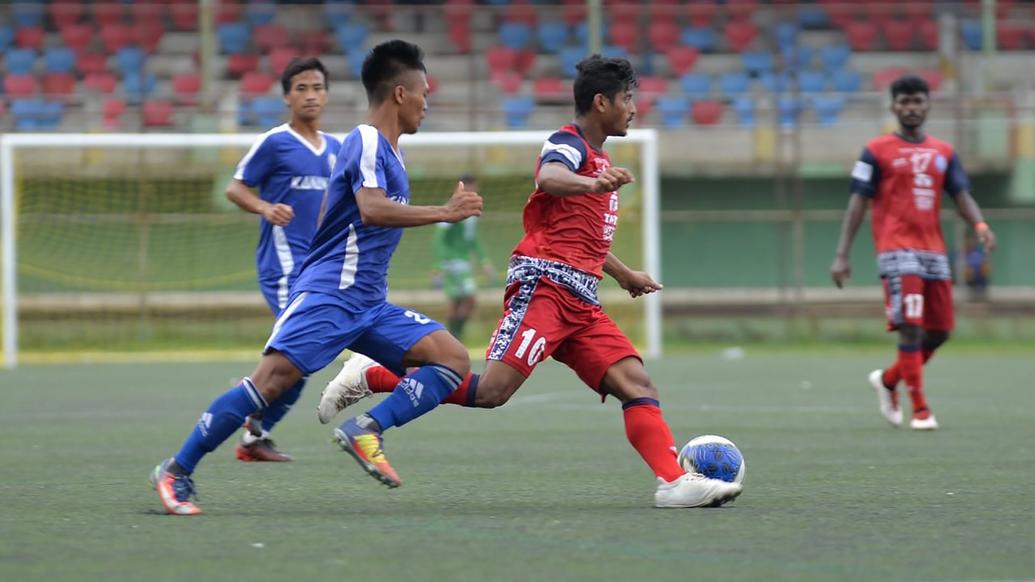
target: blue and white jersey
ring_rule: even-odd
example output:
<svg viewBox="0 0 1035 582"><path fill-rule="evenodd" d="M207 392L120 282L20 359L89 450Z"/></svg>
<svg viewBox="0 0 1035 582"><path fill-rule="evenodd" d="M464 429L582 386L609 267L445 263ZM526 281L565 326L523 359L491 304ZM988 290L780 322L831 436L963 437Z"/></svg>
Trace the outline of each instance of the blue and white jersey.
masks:
<svg viewBox="0 0 1035 582"><path fill-rule="evenodd" d="M403 228L369 226L362 222L354 194L364 187L384 190L388 198L401 204L408 204L410 197L408 178L402 157L374 126L360 124L344 140L328 187L325 217L318 228L292 292L312 291L337 295L353 306L370 306L385 302L387 294L387 273L391 258L403 234Z"/></svg>
<svg viewBox="0 0 1035 582"><path fill-rule="evenodd" d="M237 166L234 178L253 188L257 188L262 199L272 204L283 203L293 207L294 216L290 223L284 227L272 225L264 218L260 218L260 238L257 246L256 261L260 286L268 301L282 309L286 306L290 287L298 273L309 249L309 245L316 230L321 205L340 147L340 142L332 136L321 132L322 144L317 148L285 124L274 128L260 136Z"/></svg>

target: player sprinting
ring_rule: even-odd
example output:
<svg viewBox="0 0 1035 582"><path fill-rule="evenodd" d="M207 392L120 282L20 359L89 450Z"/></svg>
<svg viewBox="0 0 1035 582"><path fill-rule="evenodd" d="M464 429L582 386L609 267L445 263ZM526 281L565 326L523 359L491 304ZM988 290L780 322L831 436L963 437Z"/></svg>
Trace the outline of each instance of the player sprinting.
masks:
<svg viewBox="0 0 1035 582"><path fill-rule="evenodd" d="M435 233L433 245L436 267L433 277L443 289L450 303L450 307L447 319L447 330L462 341L463 329L475 306L475 294L477 287L474 270L476 265L482 270L486 278L491 279L495 274L477 234L478 218L472 217L458 223L440 223ZM459 179L467 188L477 191L476 179L470 175L464 175Z"/></svg>
<svg viewBox="0 0 1035 582"><path fill-rule="evenodd" d="M345 348L371 355L398 372L417 367L396 390L369 413L378 430L358 425L339 437L342 447L370 472L393 487L400 483L383 456L380 431L405 423L431 409L455 389L470 369L468 351L438 323L419 313L386 303L387 272L390 259L406 227L458 221L481 213L481 197L459 185L445 206L409 206L409 184L398 142L400 135L416 133L425 114L429 89L421 48L398 39L380 44L367 55L362 68L362 80L369 101L368 124L360 125L345 138L327 190L326 213L311 242L310 250L291 289L288 304L277 319L256 370L209 405L177 454L157 465L150 478L167 513L192 516L202 511L191 499L196 491L191 476L200 460L234 433L246 417L269 407L307 375L326 366Z"/></svg>
<svg viewBox="0 0 1035 582"><path fill-rule="evenodd" d="M490 341L483 375L470 375L444 402L473 407L493 408L506 402L543 359L551 356L572 368L583 382L604 397L612 395L621 400L627 438L657 477L656 507L690 507L720 505L735 498L743 490L739 485L688 473L678 465L674 440L660 410L657 391L632 343L601 308L597 296L597 285L605 272L634 298L661 290L662 286L648 274L630 269L610 252L618 217L619 187L634 180L629 170L613 166L602 146L609 136L624 136L636 112L632 94L638 83L630 63L624 59L607 59L596 55L580 62L574 86L575 120L550 136L543 146L536 168L536 188L524 207L524 236L511 255L504 301L504 313ZM399 381L394 372L358 354L352 356L322 396L318 411L321 422L328 422L340 409L374 392L384 392ZM341 429L372 423L368 414L346 420Z"/></svg>
<svg viewBox="0 0 1035 582"><path fill-rule="evenodd" d="M281 77L284 100L291 113L290 121L261 135L242 159L226 189L226 196L243 210L260 215L260 236L256 251L256 264L260 289L273 314L277 315L287 306L290 286L296 279L316 229L323 195L340 148L339 140L319 130L320 119L328 98L328 77L324 65L316 58L294 59L285 69ZM270 432L298 400L306 380L302 378L261 413L247 418L245 431L235 450L236 457L243 461L291 462L291 457L278 451L270 437Z"/></svg>
<svg viewBox="0 0 1035 582"><path fill-rule="evenodd" d="M892 110L899 122L898 132L873 139L865 148L851 175L851 195L831 271L834 283L841 289L851 273L850 256L851 246L869 204L872 209L872 223L879 273L883 284L889 331L897 330L899 335L898 357L890 367L873 371L868 378L877 395L881 414L893 427L901 425L903 418L896 389L900 381L904 382L912 402L911 428L917 430L936 430L938 424L924 396L922 367L948 338L954 322L950 266L940 223L941 192L945 191L954 198L959 214L975 231L980 242L990 251L995 248L995 236L982 217L982 213L969 191L969 180L952 145L925 134L922 128L930 108L928 84L918 77L906 76L891 84Z"/></svg>

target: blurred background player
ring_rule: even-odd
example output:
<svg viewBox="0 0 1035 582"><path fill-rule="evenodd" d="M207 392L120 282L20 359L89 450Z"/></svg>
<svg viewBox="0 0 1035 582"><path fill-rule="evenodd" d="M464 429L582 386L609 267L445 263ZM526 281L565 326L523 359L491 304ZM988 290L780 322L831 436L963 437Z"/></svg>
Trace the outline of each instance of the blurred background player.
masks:
<svg viewBox="0 0 1035 582"><path fill-rule="evenodd" d="M433 284L443 289L450 303L447 325L448 331L462 341L463 327L475 308L477 285L473 266L477 265L483 272L487 282L491 282L496 274L488 259L478 236L478 217L471 217L459 223L439 223L434 236L434 254L437 268L433 275ZM477 191L477 183L474 175L466 174L459 179L468 190Z"/></svg>
<svg viewBox="0 0 1035 582"><path fill-rule="evenodd" d="M924 397L922 367L948 338L954 324L951 271L940 223L941 192L945 191L954 198L959 215L973 228L980 243L989 251L994 250L996 240L971 194L968 177L952 145L924 134L923 126L930 108L928 84L921 78L906 75L891 84L892 110L900 127L895 133L875 138L865 147L851 174L851 196L844 218L831 272L834 283L841 289L851 273L850 256L851 246L869 204L872 208L872 223L879 273L883 283L888 330L897 330L899 335L898 357L889 368L872 372L868 378L877 393L881 413L892 426L899 426L904 420L895 389L903 380L912 401L913 410L910 425L914 430L936 430L938 424Z"/></svg>
<svg viewBox="0 0 1035 582"><path fill-rule="evenodd" d="M459 220L481 213L481 197L459 185L445 206L410 206L408 178L397 146L400 135L416 133L425 115L429 88L421 48L399 39L377 45L364 60L361 77L369 100L369 123L360 125L345 138L327 190L326 213L316 231L286 307L276 321L257 368L237 385L212 402L176 455L157 465L150 478L167 513L179 515L198 515L202 510L190 500L196 492L191 475L201 459L233 434L247 416L268 408L309 374L325 367L346 348L373 356L401 374L407 367L417 367L394 393L370 410L367 422L349 424L336 432L340 445L372 475L392 487L401 484L382 453L380 432L392 426L399 426L433 408L460 383L469 370L468 351L439 324L419 313L386 303L388 264L405 228Z"/></svg>
<svg viewBox="0 0 1035 582"><path fill-rule="evenodd" d="M720 506L740 495L742 486L686 472L677 461L675 442L661 412L657 392L635 347L599 305L597 287L605 272L634 298L659 291L663 287L648 274L628 267L610 251L618 222L619 188L635 180L627 169L612 166L609 155L602 148L608 136L625 136L637 110L633 99L638 82L629 60L593 56L579 62L574 86L575 120L552 134L544 144L537 165L535 189L524 207L524 236L511 255L504 301L504 314L490 340L483 375L471 374L444 402L473 407L494 408L507 402L542 360L551 357L568 365L586 385L604 397L611 394L621 401L627 438L656 476L655 507ZM325 423L347 405L374 392L390 391L400 379L390 370L361 355L354 355L320 398L319 419ZM363 414L345 423L370 423L369 414Z"/></svg>
<svg viewBox="0 0 1035 582"><path fill-rule="evenodd" d="M328 101L328 78L324 65L316 58L294 59L284 70L281 81L285 104L290 111L290 122L273 128L260 136L238 165L233 178L226 189L226 196L243 210L260 215L260 236L256 251L256 264L260 289L273 314L278 315L287 305L290 286L297 277L316 227L324 192L340 148L339 140L319 130L321 115ZM289 456L277 451L269 434L299 398L305 383L304 378L261 413L248 418L244 435L235 450L236 457L243 461L291 461Z"/></svg>

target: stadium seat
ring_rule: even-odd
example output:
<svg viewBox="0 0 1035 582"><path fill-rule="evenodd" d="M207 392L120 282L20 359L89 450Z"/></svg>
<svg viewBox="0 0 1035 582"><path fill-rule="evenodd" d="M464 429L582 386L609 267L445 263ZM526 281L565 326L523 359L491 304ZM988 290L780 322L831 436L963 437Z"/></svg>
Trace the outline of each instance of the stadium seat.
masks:
<svg viewBox="0 0 1035 582"><path fill-rule="evenodd" d="M778 120L781 127L787 128L796 126L801 110L801 100L791 95L780 95L777 100Z"/></svg>
<svg viewBox="0 0 1035 582"><path fill-rule="evenodd" d="M515 50L523 50L528 47L531 41L531 28L527 23L512 22L501 24L499 31L499 40L502 45Z"/></svg>
<svg viewBox="0 0 1035 582"><path fill-rule="evenodd" d="M852 21L856 20L857 5L847 2L842 2L838 0L834 1L825 2L827 15L830 22L835 28L845 30Z"/></svg>
<svg viewBox="0 0 1035 582"><path fill-rule="evenodd" d="M868 51L872 50L877 34L877 27L872 22L866 21L854 21L849 23L845 30L849 45L856 51Z"/></svg>
<svg viewBox="0 0 1035 582"><path fill-rule="evenodd" d="M85 12L84 8L85 4L80 2L55 2L48 5L50 17L56 28L62 30L68 26L75 25L81 21Z"/></svg>
<svg viewBox="0 0 1035 582"><path fill-rule="evenodd" d="M806 45L787 45L780 49L783 60L784 68L797 70L810 68L813 57L813 49Z"/></svg>
<svg viewBox="0 0 1035 582"><path fill-rule="evenodd" d="M136 103L152 93L155 89L157 84L157 78L152 74L132 74L123 77L122 82L123 88L127 101L131 103Z"/></svg>
<svg viewBox="0 0 1035 582"><path fill-rule="evenodd" d="M692 102L691 109L691 116L695 124L700 125L714 125L718 123L721 117L723 110L723 106L722 102L713 100L701 100Z"/></svg>
<svg viewBox="0 0 1035 582"><path fill-rule="evenodd" d="M906 70L900 67L888 67L877 71L873 74L872 83L875 90L882 91L886 89L897 79L906 74Z"/></svg>
<svg viewBox="0 0 1035 582"><path fill-rule="evenodd" d="M757 76L758 83L766 92L773 93L781 93L790 90L790 79L789 74L785 72L778 74L771 72L765 72Z"/></svg>
<svg viewBox="0 0 1035 582"><path fill-rule="evenodd" d="M727 23L724 31L724 35L727 43L731 50L735 52L741 53L748 49L754 40L758 33L758 29L750 20L735 20Z"/></svg>
<svg viewBox="0 0 1035 582"><path fill-rule="evenodd" d="M928 84L931 92L935 92L940 89L943 79L941 72L937 69L922 69L916 72L917 76L925 80Z"/></svg>
<svg viewBox="0 0 1035 582"><path fill-rule="evenodd" d="M801 5L797 10L797 22L803 29L812 30L821 30L829 27L830 23L826 9L822 6L818 5Z"/></svg>
<svg viewBox="0 0 1035 582"><path fill-rule="evenodd" d="M799 91L803 93L823 93L826 89L827 79L825 73L818 71L807 70L801 71L798 75Z"/></svg>
<svg viewBox="0 0 1035 582"><path fill-rule="evenodd" d="M580 47L566 47L558 54L562 69L567 77L574 78L577 72L576 66L578 62L586 56L586 51Z"/></svg>
<svg viewBox="0 0 1035 582"><path fill-rule="evenodd" d="M693 47L687 46L675 46L666 53L671 73L677 76L685 74L693 69L699 55L699 50Z"/></svg>
<svg viewBox="0 0 1035 582"><path fill-rule="evenodd" d="M140 48L132 46L122 47L116 54L115 59L116 65L122 76L126 76L132 74L139 74L144 67L146 62L145 56L143 52Z"/></svg>
<svg viewBox="0 0 1035 582"><path fill-rule="evenodd" d="M198 7L197 3L189 2L191 3L177 3L170 5L169 10L172 23L175 29L181 31L192 31L196 29L198 24Z"/></svg>
<svg viewBox="0 0 1035 582"><path fill-rule="evenodd" d="M77 70L81 75L85 76L96 73L107 72L107 62L108 58L104 55L96 53L84 53L79 54L77 58Z"/></svg>
<svg viewBox="0 0 1035 582"><path fill-rule="evenodd" d="M754 127L757 123L754 99L748 95L743 95L733 99L733 109L739 125L743 127Z"/></svg>
<svg viewBox="0 0 1035 582"><path fill-rule="evenodd" d="M1027 28L1022 25L1000 21L996 27L996 34L998 47L1003 50L1022 50L1026 48L1025 43L1027 35Z"/></svg>
<svg viewBox="0 0 1035 582"><path fill-rule="evenodd" d="M86 74L82 85L87 89L104 94L110 94L114 92L118 82L117 78L112 74L104 71Z"/></svg>
<svg viewBox="0 0 1035 582"><path fill-rule="evenodd" d="M715 33L711 28L699 27L689 27L683 29L680 36L680 42L684 45L693 47L702 52L712 52L715 48Z"/></svg>
<svg viewBox="0 0 1035 582"><path fill-rule="evenodd" d="M844 96L838 95L817 95L812 98L812 103L816 114L817 120L822 126L827 127L835 126L838 122L838 119L845 106L845 100Z"/></svg>
<svg viewBox="0 0 1035 582"><path fill-rule="evenodd" d="M259 57L255 54L245 53L240 54L232 54L227 57L227 75L232 78L241 78L247 73L255 71L258 66Z"/></svg>
<svg viewBox="0 0 1035 582"><path fill-rule="evenodd" d="M60 29L60 34L63 44L67 47L75 51L83 51L89 46L92 40L94 33L93 29L88 25L84 24L68 24Z"/></svg>
<svg viewBox="0 0 1035 582"><path fill-rule="evenodd" d="M833 90L840 93L856 93L862 88L862 76L858 72L847 69L842 69L832 72L831 79Z"/></svg>
<svg viewBox="0 0 1035 582"><path fill-rule="evenodd" d="M327 32L323 30L318 29L301 32L296 38L293 46L298 50L294 51L299 55L321 55L328 51L331 46Z"/></svg>
<svg viewBox="0 0 1035 582"><path fill-rule="evenodd" d="M964 45L971 50L981 50L983 45L982 40L982 26L980 22L975 20L965 20L960 23L960 31Z"/></svg>
<svg viewBox="0 0 1035 582"><path fill-rule="evenodd" d="M0 24L0 53L4 53L10 48L13 43L15 34L13 27L4 24Z"/></svg>
<svg viewBox="0 0 1035 582"><path fill-rule="evenodd" d="M73 96L76 90L76 79L71 73L47 73L43 76L42 83L42 93L49 98L60 98L65 99Z"/></svg>
<svg viewBox="0 0 1035 582"><path fill-rule="evenodd" d="M226 24L237 23L241 21L243 14L243 6L236 2L219 2L216 14L216 21L217 25L222 25Z"/></svg>
<svg viewBox="0 0 1035 582"><path fill-rule="evenodd" d="M651 48L654 53L664 54L675 48L679 45L680 35L680 29L677 23L671 19L664 20L652 20L649 25L648 30L648 39Z"/></svg>
<svg viewBox="0 0 1035 582"><path fill-rule="evenodd" d="M163 37L165 32L165 27L161 22L146 21L134 25L130 30L131 42L142 49L149 54L156 52Z"/></svg>
<svg viewBox="0 0 1035 582"><path fill-rule="evenodd" d="M38 90L38 86L35 76L24 74L9 74L4 78L3 83L4 93L9 97L28 97L36 94Z"/></svg>
<svg viewBox="0 0 1035 582"><path fill-rule="evenodd" d="M638 52L640 33L639 27L635 21L627 20L619 20L611 23L608 29L608 40L612 45L622 47L630 53Z"/></svg>
<svg viewBox="0 0 1035 582"><path fill-rule="evenodd" d="M246 6L244 12L244 16L249 25L253 27L258 27L268 25L275 20L277 11L277 5L271 0L250 0Z"/></svg>
<svg viewBox="0 0 1035 582"><path fill-rule="evenodd" d="M689 73L680 77L679 82L684 93L691 98L707 98L711 93L711 78L708 74L694 73Z"/></svg>
<svg viewBox="0 0 1035 582"><path fill-rule="evenodd" d="M574 33L577 44L583 47L588 47L588 22L584 21L580 21L574 27ZM601 24L601 39L608 39L608 24Z"/></svg>
<svg viewBox="0 0 1035 582"><path fill-rule="evenodd" d="M512 95L520 91L523 84L523 77L515 71L509 70L493 71L490 75L491 81L505 94Z"/></svg>
<svg viewBox="0 0 1035 582"><path fill-rule="evenodd" d="M107 98L102 104L102 113L104 126L109 129L116 129L119 125L120 119L126 108L126 101L116 98Z"/></svg>
<svg viewBox="0 0 1035 582"><path fill-rule="evenodd" d="M741 61L744 68L748 73L757 76L772 71L774 67L774 58L771 52L746 52L741 55Z"/></svg>
<svg viewBox="0 0 1035 582"><path fill-rule="evenodd" d="M273 86L274 80L271 76L264 73L256 72L248 72L242 78L240 84L240 92L246 96L255 96L269 93Z"/></svg>
<svg viewBox="0 0 1035 582"><path fill-rule="evenodd" d="M44 42L44 32L42 28L38 27L23 27L15 29L14 45L22 49L42 50Z"/></svg>
<svg viewBox="0 0 1035 582"><path fill-rule="evenodd" d="M503 46L496 46L490 48L485 51L486 62L490 73L503 71L514 70L516 66L517 58L517 52L510 48Z"/></svg>
<svg viewBox="0 0 1035 582"><path fill-rule="evenodd" d="M334 30L351 22L355 11L355 4L348 2L325 2L323 8L323 16L324 22L330 29Z"/></svg>
<svg viewBox="0 0 1035 582"><path fill-rule="evenodd" d="M569 36L569 27L565 22L558 21L540 23L537 30L539 47L545 52L551 54L558 54L566 44Z"/></svg>
<svg viewBox="0 0 1035 582"><path fill-rule="evenodd" d="M368 27L361 23L351 23L338 27L335 31L335 37L341 50L346 54L365 47L365 43L370 31Z"/></svg>
<svg viewBox="0 0 1035 582"><path fill-rule="evenodd" d="M217 37L219 41L220 51L227 54L239 54L246 51L249 43L250 33L248 26L243 23L227 23L218 25L217 32Z"/></svg>
<svg viewBox="0 0 1035 582"><path fill-rule="evenodd" d="M291 62L294 59L300 54L292 48L288 47L283 47L272 50L268 56L269 69L274 76L279 77Z"/></svg>
<svg viewBox="0 0 1035 582"><path fill-rule="evenodd" d="M16 99L12 101L11 113L15 120L16 129L25 130L52 129L59 126L64 113L64 106L61 102L48 101L36 98L37 99Z"/></svg>
<svg viewBox="0 0 1035 582"><path fill-rule="evenodd" d="M123 19L125 11L125 5L117 2L102 2L96 2L91 5L91 19L100 26L104 27L116 24L123 24Z"/></svg>
<svg viewBox="0 0 1035 582"><path fill-rule="evenodd" d="M362 64L366 56L366 51L363 49L355 49L345 55L349 64L349 68L354 78L361 78Z"/></svg>
<svg viewBox="0 0 1035 582"><path fill-rule="evenodd" d="M171 83L175 99L178 104L188 106L192 106L197 104L197 97L201 84L201 80L199 75L195 73L180 73L172 77Z"/></svg>
<svg viewBox="0 0 1035 582"><path fill-rule="evenodd" d="M643 6L639 4L627 2L623 0L613 2L604 0L606 15L610 16L609 20L613 22L618 21L633 21L637 20L642 12Z"/></svg>
<svg viewBox="0 0 1035 582"><path fill-rule="evenodd" d="M773 32L778 47L782 48L796 45L798 36L799 30L796 24L789 22L781 22L774 27Z"/></svg>
<svg viewBox="0 0 1035 582"><path fill-rule="evenodd" d="M165 5L149 2L135 2L129 5L132 26L135 28L140 26L152 28L156 26L161 26L164 30L164 19Z"/></svg>
<svg viewBox="0 0 1035 582"><path fill-rule="evenodd" d="M601 55L605 58L623 58L627 59L630 55L628 50L624 47L613 45L606 45L601 48Z"/></svg>
<svg viewBox="0 0 1035 582"><path fill-rule="evenodd" d="M732 97L741 95L747 93L750 89L750 78L746 74L737 72L720 74L719 81L720 92L727 97Z"/></svg>
<svg viewBox="0 0 1035 582"><path fill-rule="evenodd" d="M687 4L686 11L690 26L696 28L711 28L715 19L718 9L718 2L692 2Z"/></svg>
<svg viewBox="0 0 1035 582"><path fill-rule="evenodd" d="M563 5L563 20L570 26L575 26L580 23L585 22L586 18L586 4L584 0L564 0Z"/></svg>
<svg viewBox="0 0 1035 582"><path fill-rule="evenodd" d="M529 117L534 109L535 105L534 99L530 97L513 96L504 98L501 103L507 127L513 129L527 127Z"/></svg>
<svg viewBox="0 0 1035 582"><path fill-rule="evenodd" d="M921 49L930 51L937 49L939 40L939 29L938 22L933 19L919 21L915 26L919 31L919 38Z"/></svg>
<svg viewBox="0 0 1035 582"><path fill-rule="evenodd" d="M447 36L459 52L465 54L471 52L471 33L468 19L462 20L450 20L447 24Z"/></svg>
<svg viewBox="0 0 1035 582"><path fill-rule="evenodd" d="M168 127L173 125L173 103L163 100L145 100L141 107L142 123L144 127Z"/></svg>
<svg viewBox="0 0 1035 582"><path fill-rule="evenodd" d="M680 128L684 126L686 121L686 116L690 107L690 100L682 96L664 96L658 98L655 103L656 108L661 118L662 125L666 128Z"/></svg>
<svg viewBox="0 0 1035 582"><path fill-rule="evenodd" d="M260 51L264 53L269 53L272 49L287 47L290 43L290 36L286 28L278 24L267 24L255 28L252 35L255 47Z"/></svg>
<svg viewBox="0 0 1035 582"><path fill-rule="evenodd" d="M502 17L504 23L520 23L528 25L530 28L536 26L538 19L537 11L536 7L531 4L525 3L511 3L504 9Z"/></svg>
<svg viewBox="0 0 1035 582"><path fill-rule="evenodd" d="M100 27L100 35L102 43L106 51L110 53L114 53L126 46L131 42L132 36L132 31L126 26L122 24L111 24Z"/></svg>
<svg viewBox="0 0 1035 582"><path fill-rule="evenodd" d="M916 32L912 27L910 22L905 20L889 20L883 27L884 38L889 49L896 51L907 51L912 49L913 45L913 38Z"/></svg>
<svg viewBox="0 0 1035 582"><path fill-rule="evenodd" d="M44 22L45 10L43 3L37 2L14 2L10 9L11 22L15 28L26 27L38 27L42 26Z"/></svg>
<svg viewBox="0 0 1035 582"><path fill-rule="evenodd" d="M5 58L5 69L8 74L19 75L23 75L32 74L37 56L36 51L31 49L12 49L7 52Z"/></svg>
<svg viewBox="0 0 1035 582"><path fill-rule="evenodd" d="M533 94L538 102L555 103L567 103L573 100L571 83L562 78L552 77L536 77L532 83Z"/></svg>
<svg viewBox="0 0 1035 582"><path fill-rule="evenodd" d="M829 73L839 70L846 66L852 54L851 47L843 44L835 44L833 45L826 45L820 48L820 61L824 69Z"/></svg>
<svg viewBox="0 0 1035 582"><path fill-rule="evenodd" d="M281 97L261 96L252 100L251 105L251 110L254 116L254 124L266 128L274 127L281 123L284 107Z"/></svg>
<svg viewBox="0 0 1035 582"><path fill-rule="evenodd" d="M639 78L639 85L637 93L640 95L653 98L667 93L668 89L668 78L657 76L645 76Z"/></svg>

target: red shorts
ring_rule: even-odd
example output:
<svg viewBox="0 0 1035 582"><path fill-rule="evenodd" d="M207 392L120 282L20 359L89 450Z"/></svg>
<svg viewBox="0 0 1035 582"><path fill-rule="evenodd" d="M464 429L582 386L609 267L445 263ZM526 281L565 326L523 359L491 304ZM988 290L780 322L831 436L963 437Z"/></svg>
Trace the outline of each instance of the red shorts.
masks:
<svg viewBox="0 0 1035 582"><path fill-rule="evenodd" d="M954 312L951 280L928 280L915 275L902 275L900 276L889 276L882 279L885 296L885 307L889 331L897 330L903 324L920 326L926 330L951 331L954 327Z"/></svg>
<svg viewBox="0 0 1035 582"><path fill-rule="evenodd" d="M504 300L505 311L493 335L486 353L486 359L502 361L527 377L539 362L550 356L572 368L581 380L599 393L604 375L611 366L627 357L641 357L625 335L600 307L582 300L564 287L545 277L540 277L532 281L515 281L507 288Z"/></svg>

